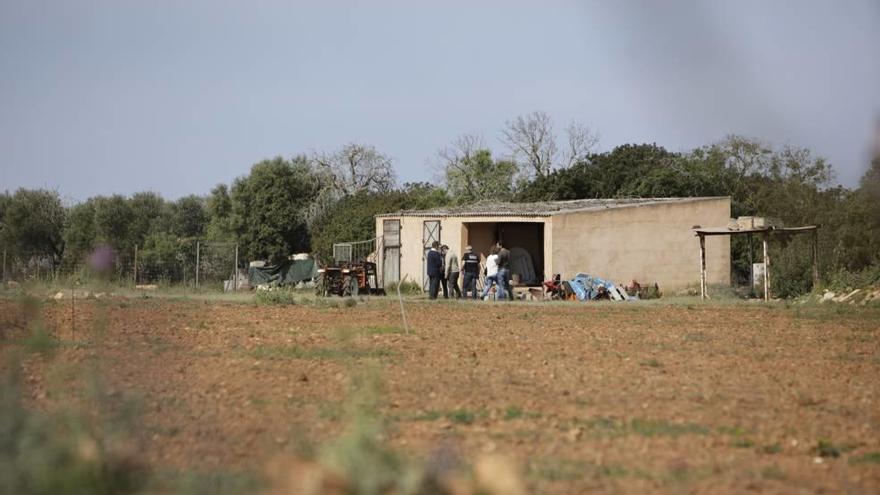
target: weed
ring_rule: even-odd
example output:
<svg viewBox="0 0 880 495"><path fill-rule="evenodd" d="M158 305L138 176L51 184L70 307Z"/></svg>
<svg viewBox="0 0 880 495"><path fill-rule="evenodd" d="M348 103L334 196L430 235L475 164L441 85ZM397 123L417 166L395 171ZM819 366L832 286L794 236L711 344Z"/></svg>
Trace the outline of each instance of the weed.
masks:
<svg viewBox="0 0 880 495"><path fill-rule="evenodd" d="M739 448L751 448L755 445L753 441L747 438L736 438L731 444L732 447Z"/></svg>
<svg viewBox="0 0 880 495"><path fill-rule="evenodd" d="M476 415L472 412L465 409L457 409L448 413L447 414L447 418L454 423L463 424L469 425L473 423L475 419Z"/></svg>
<svg viewBox="0 0 880 495"><path fill-rule="evenodd" d="M645 366L656 368L658 368L662 367L662 363L661 363L655 358L651 358L650 360L644 361L641 362L640 365Z"/></svg>
<svg viewBox="0 0 880 495"><path fill-rule="evenodd" d="M294 305L298 303L295 295L292 291L284 290L266 290L264 291L257 291L254 297L255 304L260 305L278 305L283 306L290 305Z"/></svg>
<svg viewBox="0 0 880 495"><path fill-rule="evenodd" d="M504 420L511 420L519 418L523 415L523 411L519 408L514 406L511 406L506 408L504 416Z"/></svg>
<svg viewBox="0 0 880 495"><path fill-rule="evenodd" d="M866 453L859 456L851 457L848 462L853 465L858 464L880 464L880 451Z"/></svg>
<svg viewBox="0 0 880 495"><path fill-rule="evenodd" d="M786 478L785 474L778 466L774 465L764 467L761 471L762 478L770 480L785 480Z"/></svg>
<svg viewBox="0 0 880 495"><path fill-rule="evenodd" d="M836 458L841 455L841 449L830 441L824 439L820 439L817 444L812 450L813 453L821 457L831 457Z"/></svg>
<svg viewBox="0 0 880 495"><path fill-rule="evenodd" d="M670 436L675 437L686 434L698 434L703 435L708 433L708 428L694 423L672 423L661 420L656 421L650 420L644 420L636 418L631 421L629 426L632 431L637 434L648 437L661 436Z"/></svg>
<svg viewBox="0 0 880 495"><path fill-rule="evenodd" d="M782 452L782 446L778 443L774 443L772 444L764 445L761 449L762 452L766 454L777 454Z"/></svg>
<svg viewBox="0 0 880 495"><path fill-rule="evenodd" d="M318 359L337 360L371 358L379 358L393 356L393 352L385 348L365 349L346 347L335 348L329 347L307 348L303 348L296 346L259 346L249 351L249 355L258 359Z"/></svg>
<svg viewBox="0 0 880 495"><path fill-rule="evenodd" d="M255 475L245 472L231 472L225 471L196 471L166 472L158 473L146 488L148 493L172 493L180 495L242 495L260 492L264 487L265 482Z"/></svg>
<svg viewBox="0 0 880 495"><path fill-rule="evenodd" d="M434 421L439 419L443 417L443 413L439 411L434 410L430 410L416 415L411 418L414 421Z"/></svg>

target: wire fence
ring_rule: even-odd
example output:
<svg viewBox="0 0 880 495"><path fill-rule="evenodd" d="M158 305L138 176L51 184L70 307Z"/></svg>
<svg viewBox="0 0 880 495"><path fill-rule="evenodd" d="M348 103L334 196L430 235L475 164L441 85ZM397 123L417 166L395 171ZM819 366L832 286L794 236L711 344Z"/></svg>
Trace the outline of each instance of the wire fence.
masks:
<svg viewBox="0 0 880 495"><path fill-rule="evenodd" d="M161 245L136 246L128 249L97 248L88 255L74 259L43 252L23 252L2 248L2 271L0 275L3 282L65 282L73 276L79 281L101 278L119 285L138 287L147 285L166 286L182 286L207 289L234 290L242 286L247 276L238 255L238 245L232 242L208 242L197 240L187 240Z"/></svg>

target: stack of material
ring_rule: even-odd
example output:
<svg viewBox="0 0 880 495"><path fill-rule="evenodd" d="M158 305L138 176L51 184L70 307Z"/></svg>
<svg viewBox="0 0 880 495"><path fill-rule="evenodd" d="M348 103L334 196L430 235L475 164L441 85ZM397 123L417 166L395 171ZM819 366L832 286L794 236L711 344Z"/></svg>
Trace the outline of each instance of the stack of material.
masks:
<svg viewBox="0 0 880 495"><path fill-rule="evenodd" d="M626 291L618 287L612 282L608 281L582 273L578 273L568 284L576 296L577 300L584 301L600 299L609 299L617 301L621 301L633 299L639 299L628 295Z"/></svg>

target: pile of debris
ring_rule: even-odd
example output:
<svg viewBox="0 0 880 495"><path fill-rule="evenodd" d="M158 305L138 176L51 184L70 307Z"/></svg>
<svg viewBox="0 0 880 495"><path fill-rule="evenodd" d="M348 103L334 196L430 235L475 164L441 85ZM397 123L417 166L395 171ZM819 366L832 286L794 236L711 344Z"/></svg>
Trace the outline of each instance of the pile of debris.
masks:
<svg viewBox="0 0 880 495"><path fill-rule="evenodd" d="M610 281L583 273L579 273L570 280L562 281L560 275L556 275L553 280L544 281L544 299L583 301L605 300L622 301L630 301L659 298L661 294L658 283L643 285L634 280L627 286L620 286Z"/></svg>
<svg viewBox="0 0 880 495"><path fill-rule="evenodd" d="M826 290L818 300L819 303L846 303L852 305L857 305L880 304L880 288L860 288L858 289L848 290L840 293L836 293L830 290Z"/></svg>

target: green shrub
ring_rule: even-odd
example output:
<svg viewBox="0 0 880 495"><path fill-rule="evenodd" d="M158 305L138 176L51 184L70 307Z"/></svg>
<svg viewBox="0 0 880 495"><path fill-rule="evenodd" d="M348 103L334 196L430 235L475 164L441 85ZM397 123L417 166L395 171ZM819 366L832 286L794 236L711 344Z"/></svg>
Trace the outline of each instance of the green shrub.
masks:
<svg viewBox="0 0 880 495"><path fill-rule="evenodd" d="M294 305L298 303L295 295L292 291L281 289L274 290L256 291L254 302L259 305Z"/></svg>
<svg viewBox="0 0 880 495"><path fill-rule="evenodd" d="M418 283L411 281L405 281L401 283L392 282L386 284L385 288L386 294L393 295L397 293L398 285L400 286L400 293L403 295L414 295L422 293L422 288Z"/></svg>

